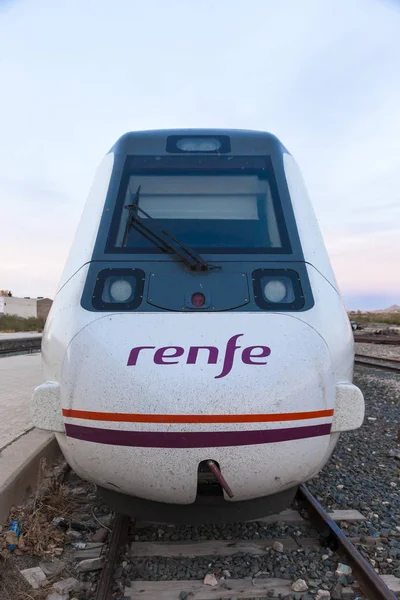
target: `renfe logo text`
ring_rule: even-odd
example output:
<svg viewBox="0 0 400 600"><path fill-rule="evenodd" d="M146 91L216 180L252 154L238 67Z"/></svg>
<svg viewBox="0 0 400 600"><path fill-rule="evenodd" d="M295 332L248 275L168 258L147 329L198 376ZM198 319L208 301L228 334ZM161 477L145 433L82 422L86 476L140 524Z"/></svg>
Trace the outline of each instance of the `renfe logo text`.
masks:
<svg viewBox="0 0 400 600"><path fill-rule="evenodd" d="M170 346L157 348L154 346L141 346L132 348L129 355L127 366L135 366L141 353L155 350L153 357L153 362L158 365L172 365L180 363L177 359L185 354L185 348L178 346ZM268 361L262 360L270 355L271 350L268 346L255 346L245 347L241 352L241 359L244 364L251 365L265 365ZM240 350L241 346L237 344L238 339L245 334L236 334L229 339L225 347L222 372L214 378L222 378L226 376L231 372L235 357L236 351ZM186 364L196 364L199 353L207 352L207 364L216 364L219 356L219 348L212 346L190 346L186 356Z"/></svg>

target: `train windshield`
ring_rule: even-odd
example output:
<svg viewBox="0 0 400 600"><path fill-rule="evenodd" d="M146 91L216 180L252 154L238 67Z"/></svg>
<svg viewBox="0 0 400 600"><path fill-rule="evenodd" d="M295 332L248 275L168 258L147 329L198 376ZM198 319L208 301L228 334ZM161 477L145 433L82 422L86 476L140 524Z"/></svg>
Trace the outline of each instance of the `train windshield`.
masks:
<svg viewBox="0 0 400 600"><path fill-rule="evenodd" d="M154 243L134 226L126 230L130 212L126 207L137 200L138 206L181 242L199 252L212 253L264 253L287 252L287 238L280 207L273 196L271 182L266 174L164 174L138 174L132 173L126 179L114 229L113 251L122 252L152 253L161 251ZM145 223L150 220L141 212L141 217ZM135 201L137 189L141 191Z"/></svg>

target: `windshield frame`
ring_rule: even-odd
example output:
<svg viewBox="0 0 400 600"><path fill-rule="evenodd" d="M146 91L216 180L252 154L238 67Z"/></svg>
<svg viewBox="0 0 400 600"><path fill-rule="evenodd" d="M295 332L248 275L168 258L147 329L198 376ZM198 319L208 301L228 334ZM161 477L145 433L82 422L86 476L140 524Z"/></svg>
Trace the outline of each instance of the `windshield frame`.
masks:
<svg viewBox="0 0 400 600"><path fill-rule="evenodd" d="M208 156L200 155L148 156L128 155L125 160L107 238L105 250L105 254L140 255L155 255L166 256L157 246L128 246L120 247L116 246L117 234L126 201L126 193L131 175L179 175L183 176L200 175L208 176L221 175L229 176L252 175L263 175L267 180L270 187L272 202L281 241L281 247L219 247L195 246L194 250L203 256L236 255L292 255L292 247L272 162L270 157L257 155L249 156L224 156L218 155Z"/></svg>

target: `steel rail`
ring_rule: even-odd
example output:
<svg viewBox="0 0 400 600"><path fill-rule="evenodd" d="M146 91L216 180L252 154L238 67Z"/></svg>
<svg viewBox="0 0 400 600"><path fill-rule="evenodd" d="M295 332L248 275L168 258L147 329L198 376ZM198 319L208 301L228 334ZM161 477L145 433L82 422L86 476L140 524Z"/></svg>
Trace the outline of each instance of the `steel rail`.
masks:
<svg viewBox="0 0 400 600"><path fill-rule="evenodd" d="M386 344L389 345L400 345L400 335L388 335L382 334L370 335L354 334L354 341L358 343Z"/></svg>
<svg viewBox="0 0 400 600"><path fill-rule="evenodd" d="M355 547L350 540L324 509L303 483L299 486L298 497L305 507L310 519L319 531L326 534L335 540L340 550L346 555L347 559L350 564L365 597L371 600L398 600L396 596L388 587L371 566Z"/></svg>
<svg viewBox="0 0 400 600"><path fill-rule="evenodd" d="M375 360L382 361L394 364L399 364L400 366L400 359L396 358L377 357L377 356L368 355L356 353L356 358L365 358Z"/></svg>
<svg viewBox="0 0 400 600"><path fill-rule="evenodd" d="M394 359L388 359L380 357L361 355L356 354L354 360L355 364L383 370L391 371L395 372L400 373L400 360Z"/></svg>
<svg viewBox="0 0 400 600"><path fill-rule="evenodd" d="M98 581L96 589L95 600L110 600L112 597L112 577L113 571L117 558L119 550L123 543L128 529L128 524L133 520L128 517L117 513L113 526L110 542L106 553L104 566L101 571L100 577Z"/></svg>

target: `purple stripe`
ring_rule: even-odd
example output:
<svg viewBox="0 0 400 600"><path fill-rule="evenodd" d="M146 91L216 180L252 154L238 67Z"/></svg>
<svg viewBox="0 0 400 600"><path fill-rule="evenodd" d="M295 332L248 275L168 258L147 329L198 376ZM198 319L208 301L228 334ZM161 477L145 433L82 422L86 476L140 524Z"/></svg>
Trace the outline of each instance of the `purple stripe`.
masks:
<svg viewBox="0 0 400 600"><path fill-rule="evenodd" d="M317 425L269 430L194 432L152 432L115 430L89 427L69 424L65 424L67 436L73 438L87 441L119 446L166 448L195 448L252 445L271 443L329 435L331 428L331 423Z"/></svg>

